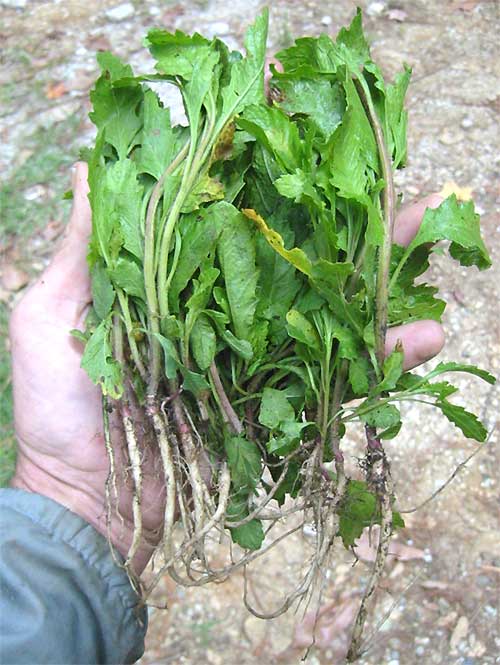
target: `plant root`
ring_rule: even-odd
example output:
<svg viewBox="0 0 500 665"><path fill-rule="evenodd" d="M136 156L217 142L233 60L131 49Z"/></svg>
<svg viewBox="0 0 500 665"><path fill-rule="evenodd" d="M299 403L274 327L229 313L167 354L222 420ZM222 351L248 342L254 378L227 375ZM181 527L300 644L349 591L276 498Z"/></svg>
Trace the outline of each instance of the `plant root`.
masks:
<svg viewBox="0 0 500 665"><path fill-rule="evenodd" d="M378 587L382 576L387 558L393 528L392 524L393 516L392 512L393 492L393 485L390 468L390 464L382 445L373 428L366 426L367 443L366 474L368 486L373 490L377 498L380 514L380 521L381 525L376 557L370 578L364 592L354 625L347 657L347 662L354 662L363 654L363 633L369 607L370 600Z"/></svg>

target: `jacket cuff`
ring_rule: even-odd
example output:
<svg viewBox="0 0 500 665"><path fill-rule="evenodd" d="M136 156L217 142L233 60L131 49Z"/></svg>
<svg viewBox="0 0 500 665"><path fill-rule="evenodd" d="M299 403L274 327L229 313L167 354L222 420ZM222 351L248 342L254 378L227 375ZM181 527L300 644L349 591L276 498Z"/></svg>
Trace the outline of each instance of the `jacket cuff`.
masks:
<svg viewBox="0 0 500 665"><path fill-rule="evenodd" d="M47 497L18 489L2 489L0 493L0 583L2 590L0 632L4 637L2 645L2 661L10 663L132 663L143 654L147 619L146 607L138 608L139 598L132 586L124 569L115 563L106 539L79 516ZM121 564L124 558L116 551L116 560Z"/></svg>

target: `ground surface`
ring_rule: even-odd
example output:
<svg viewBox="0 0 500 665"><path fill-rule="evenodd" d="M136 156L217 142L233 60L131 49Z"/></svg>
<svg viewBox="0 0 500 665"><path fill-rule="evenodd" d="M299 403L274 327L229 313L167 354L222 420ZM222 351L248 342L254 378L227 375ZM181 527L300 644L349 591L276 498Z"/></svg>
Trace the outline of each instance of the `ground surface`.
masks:
<svg viewBox="0 0 500 665"><path fill-rule="evenodd" d="M140 42L147 28L153 25L217 35L238 47L245 25L264 3L253 0L178 2L54 1L0 0L0 40L4 52L0 79L0 157L2 221L0 279L1 332L0 385L0 481L5 483L11 470L14 452L11 418L9 369L5 333L8 311L28 281L44 267L67 217L68 205L60 196L69 186L69 166L77 157L79 147L92 141L92 129L87 118L89 89L96 74L95 51L110 48L144 71L149 67ZM407 61L414 72L408 103L410 114L408 168L397 180L407 199L440 190L447 180L472 189L495 266L487 274L464 270L437 256L430 271L449 305L445 317L447 344L442 358L476 363L498 374L500 354L498 308L500 273L499 162L498 115L500 108L499 8L495 1L403 0L396 2L279 0L271 5L270 49L288 45L293 37L323 31L334 33L352 17L357 3L366 10L366 24L376 58L391 76ZM477 665L497 663L500 644L499 449L494 420L500 408L498 389L465 379L461 380L465 402L477 409L493 433L487 446L436 500L407 518L407 527L399 536L387 573L377 611L378 620L398 597L400 602L371 644L362 664L410 665L414 663ZM158 604L169 603L170 612L152 609L144 665L211 663L215 665L298 663L311 642L313 620L303 610L266 623L249 615L241 603L242 579L238 574L226 584L205 589L181 590L165 580L154 599ZM439 416L411 407L402 433L390 446L400 508L410 508L427 498L474 448ZM339 663L357 597L369 570L363 560L351 569L352 558L339 553L325 573L321 615L308 663ZM308 551L308 534L298 537L260 563L252 573L252 586L262 607L273 609L284 589L292 587L300 556ZM354 459L358 438L355 431L350 437Z"/></svg>

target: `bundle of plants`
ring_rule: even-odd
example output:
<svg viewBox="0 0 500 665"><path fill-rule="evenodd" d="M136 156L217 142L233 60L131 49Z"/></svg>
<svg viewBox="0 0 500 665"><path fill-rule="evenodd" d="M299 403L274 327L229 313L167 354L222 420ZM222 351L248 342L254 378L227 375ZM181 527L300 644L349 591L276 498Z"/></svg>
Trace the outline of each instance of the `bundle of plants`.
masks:
<svg viewBox="0 0 500 665"><path fill-rule="evenodd" d="M411 73L407 68L389 85L370 56L359 13L334 41L327 35L303 38L274 56L281 66L272 70L270 100L264 89L267 19L265 11L246 32L244 55L229 49L221 40L151 29L145 42L156 62L155 73L139 76L109 52L98 55L102 73L91 94L97 140L87 155L93 227L89 256L94 302L88 320L82 366L101 388L111 472L107 490L111 501L117 466L109 431L109 412L120 417L126 437L129 482L133 483L135 534L125 565L129 567L144 534L143 463L152 449L160 452L165 490L164 522L160 546L164 561L152 585L166 572L179 584L193 585L223 579L308 523L314 525L315 543L307 571L273 617L309 592L337 542L350 549L365 527L380 524L377 557L355 627L349 658L358 655L367 605L384 566L391 534L404 523L394 508L393 482L385 442L396 437L401 426L399 403L419 400L438 409L469 438L484 441L487 433L476 417L449 399L457 390L442 374L465 371L493 383L488 372L456 362L439 363L425 375L404 371L401 345L384 357L387 326L425 319L439 320L446 304L436 297L437 289L419 281L436 241L449 241L449 255L463 265L486 269L490 264L472 202L461 203L453 196L426 213L417 233L406 249L391 242L398 201L392 174L405 163L407 117L403 104ZM352 423L363 422L367 445L357 478L349 478L344 467L344 438ZM156 91L165 85L177 87L182 97L187 123L174 126ZM211 560L207 543L225 533L240 547L231 547L229 564L220 567ZM296 513L292 529L276 530L276 523Z"/></svg>

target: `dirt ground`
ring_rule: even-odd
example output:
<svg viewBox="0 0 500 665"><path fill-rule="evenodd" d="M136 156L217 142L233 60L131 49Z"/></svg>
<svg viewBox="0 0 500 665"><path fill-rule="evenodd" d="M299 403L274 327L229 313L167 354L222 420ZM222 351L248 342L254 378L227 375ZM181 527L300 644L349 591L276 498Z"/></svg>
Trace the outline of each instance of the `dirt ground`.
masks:
<svg viewBox="0 0 500 665"><path fill-rule="evenodd" d="M407 62L414 68L409 94L409 165L396 181L407 200L440 190L447 181L472 190L494 265L486 274L460 268L444 257L434 256L430 277L449 304L444 319L447 343L441 359L475 363L499 375L500 342L498 308L500 276L499 215L500 152L498 118L500 107L500 9L494 0L303 1L277 0L271 6L270 51L288 45L295 36L334 33L351 19L357 4L363 8L374 55L387 74L392 76ZM176 2L154 0L117 3L109 0L60 1L0 0L0 41L2 45L0 153L3 199L0 277L0 302L7 312L28 280L45 266L68 210L59 197L69 185L68 165L77 158L78 147L92 142L92 128L87 118L89 89L96 75L95 51L109 48L132 63L136 70L148 71L149 61L140 41L151 25L220 36L234 47L240 46L245 26L264 4L255 0ZM377 603L372 630L394 604L392 613L376 633L361 661L364 665L411 665L415 663L450 665L478 665L500 663L500 590L499 449L495 421L500 409L499 389L464 377L459 381L464 404L476 410L492 432L488 443L439 497L417 512L405 515L407 526L398 536ZM164 579L153 600L159 605L167 603L170 611L151 608L146 652L140 664L285 665L299 663L310 645L308 664L340 664L356 602L368 577L370 549L365 545L356 566L352 555L336 551L324 576L316 636L313 644L314 604L265 623L249 614L242 604L243 579L239 573L224 584L201 589L181 589ZM459 463L474 451L474 445L441 417L418 404L404 410L404 429L388 446L392 460L399 507L404 511L422 502L447 480ZM255 605L271 610L300 573L300 560L308 555L310 532L305 530L257 564L249 576ZM361 440L356 430L349 435L352 471Z"/></svg>

